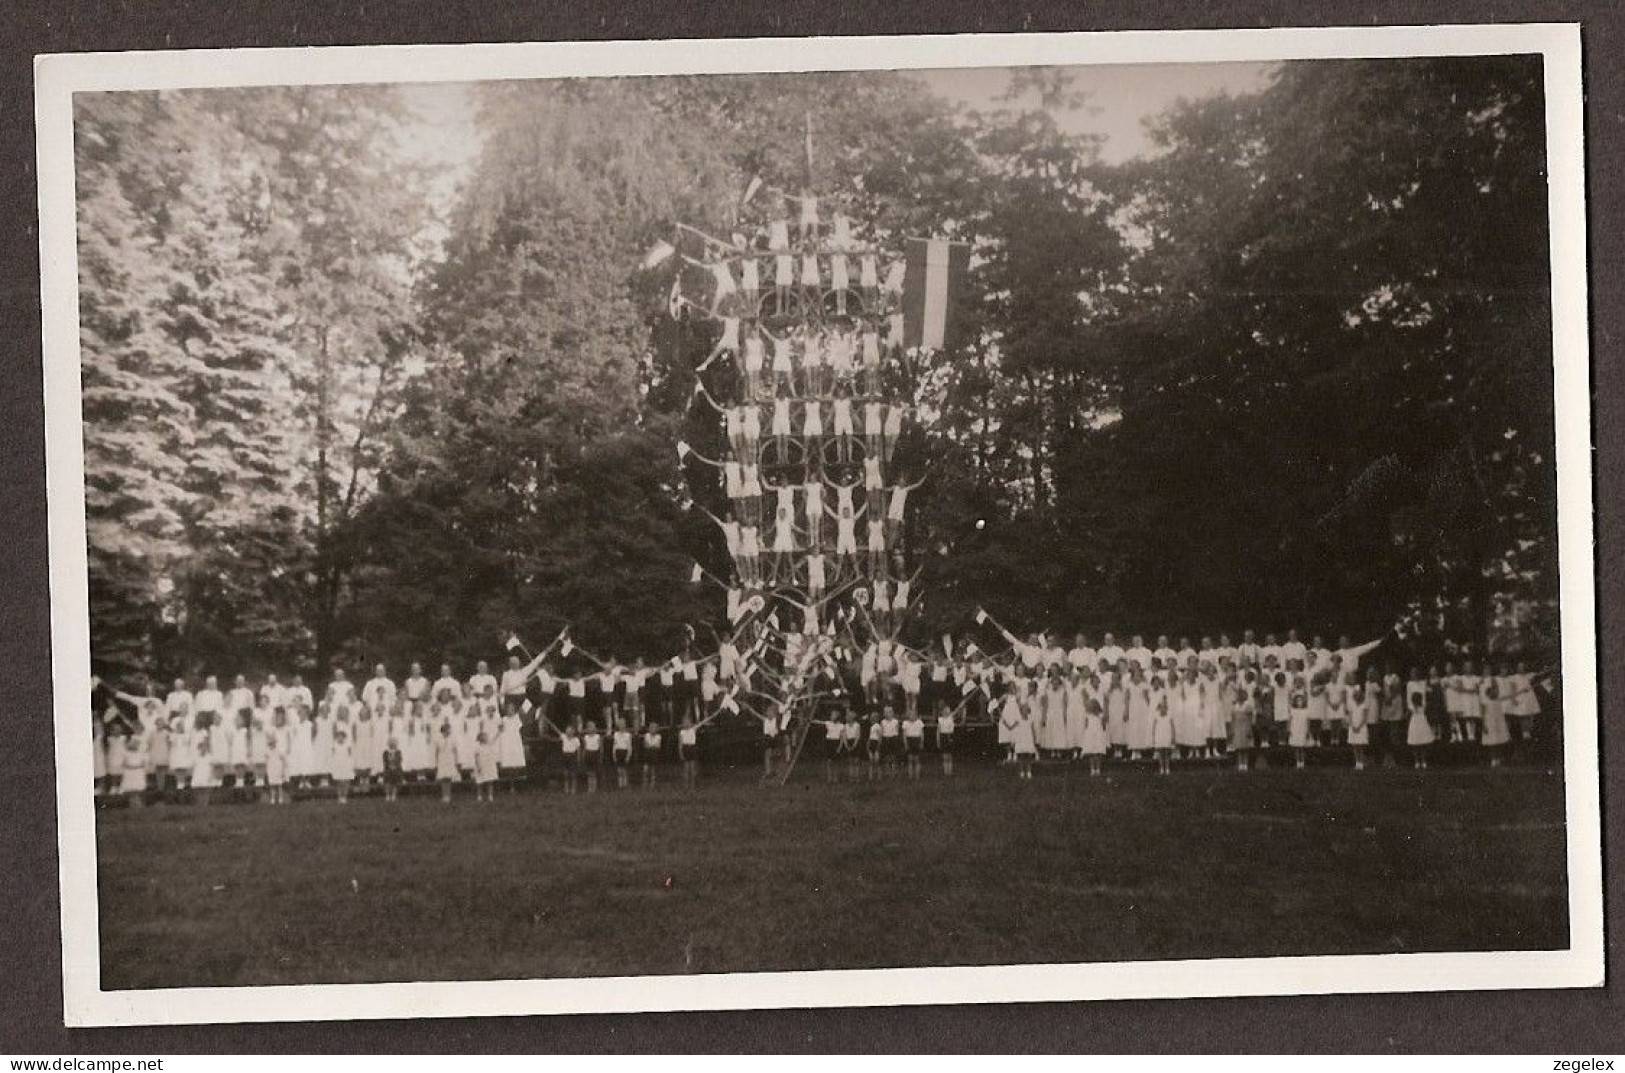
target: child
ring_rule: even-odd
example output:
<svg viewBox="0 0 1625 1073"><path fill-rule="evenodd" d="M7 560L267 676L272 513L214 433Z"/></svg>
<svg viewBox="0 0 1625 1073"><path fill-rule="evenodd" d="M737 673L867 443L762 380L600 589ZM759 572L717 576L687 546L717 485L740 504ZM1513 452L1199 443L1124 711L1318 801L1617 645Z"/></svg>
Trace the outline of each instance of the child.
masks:
<svg viewBox="0 0 1625 1073"><path fill-rule="evenodd" d="M186 718L178 716L172 719L170 724L169 769L177 794L184 794L191 785L195 755L194 733Z"/></svg>
<svg viewBox="0 0 1625 1073"><path fill-rule="evenodd" d="M656 783L656 766L659 760L662 746L662 732L658 723L650 722L645 726L640 749L642 784L643 789L651 789Z"/></svg>
<svg viewBox="0 0 1625 1073"><path fill-rule="evenodd" d="M938 710L936 732L936 742L941 764L942 772L945 777L953 775L953 745L956 726L955 714L945 699L938 702Z"/></svg>
<svg viewBox="0 0 1625 1073"><path fill-rule="evenodd" d="M1306 765L1306 752L1313 742L1309 716L1309 687L1301 673L1292 678L1288 696L1289 710L1289 746L1293 749L1296 769L1303 770Z"/></svg>
<svg viewBox="0 0 1625 1073"><path fill-rule="evenodd" d="M393 802L397 800L399 788L404 780L404 757L398 739L391 737L387 740L381 759L381 774L386 802Z"/></svg>
<svg viewBox="0 0 1625 1073"><path fill-rule="evenodd" d="M205 807L209 804L213 788L216 784L215 767L212 752L212 743L207 733L198 736L194 746L192 757L191 784L194 802Z"/></svg>
<svg viewBox="0 0 1625 1073"><path fill-rule="evenodd" d="M895 769L896 759L903 749L900 721L888 702L883 708L880 723L882 773L889 777Z"/></svg>
<svg viewBox="0 0 1625 1073"><path fill-rule="evenodd" d="M1019 706L1016 724L1011 732L1011 746L1015 761L1018 767L1018 778L1025 780L1032 780L1032 768L1037 755L1037 748L1034 729L1034 711L1026 706ZM1036 707L1037 698L1036 693L1033 699Z"/></svg>
<svg viewBox="0 0 1625 1073"><path fill-rule="evenodd" d="M1463 663L1462 673L1457 677L1457 689L1460 708L1458 718L1462 740L1477 744L1482 736L1483 723L1482 718L1483 684L1474 661L1468 660Z"/></svg>
<svg viewBox="0 0 1625 1073"><path fill-rule="evenodd" d="M860 761L859 755L863 736L863 729L856 713L848 711L843 725L840 747L847 760L847 771L848 781L855 782L859 781Z"/></svg>
<svg viewBox="0 0 1625 1073"><path fill-rule="evenodd" d="M329 773L336 788L338 804L348 804L351 785L356 776L354 747L347 730L341 726L333 731L329 765Z"/></svg>
<svg viewBox="0 0 1625 1073"><path fill-rule="evenodd" d="M476 788L476 801L486 803L494 803L494 789L498 776L498 756L496 744L483 729L476 733L474 763L474 776Z"/></svg>
<svg viewBox="0 0 1625 1073"><path fill-rule="evenodd" d="M148 783L148 765L150 760L145 736L134 736L127 744L123 752L119 787L121 796L129 807L139 807L143 805Z"/></svg>
<svg viewBox="0 0 1625 1073"><path fill-rule="evenodd" d="M1155 699L1151 706L1151 742L1160 775L1166 776L1171 773L1171 757L1175 742L1175 729L1171 709L1171 699L1169 691L1165 688L1160 674L1152 677L1152 694Z"/></svg>
<svg viewBox="0 0 1625 1073"><path fill-rule="evenodd" d="M1354 684L1347 692L1347 739L1353 751L1355 771L1365 770L1366 747L1369 743L1371 724L1376 721L1375 707L1378 699L1359 684Z"/></svg>
<svg viewBox="0 0 1625 1073"><path fill-rule="evenodd" d="M603 752L603 740L595 721L588 720L582 739L582 764L586 774L586 789L589 794L597 791L598 772Z"/></svg>
<svg viewBox="0 0 1625 1073"><path fill-rule="evenodd" d="M682 764L684 788L691 790L695 788L697 781L697 731L692 714L685 713L679 730L678 745L678 755Z"/></svg>
<svg viewBox="0 0 1625 1073"><path fill-rule="evenodd" d="M1416 668L1412 667L1405 688L1406 703L1409 714L1406 741L1412 755L1414 768L1420 770L1426 769L1428 748L1436 738L1430 719L1429 705L1436 700L1440 709L1444 707L1442 691L1436 687L1430 688L1430 681L1421 679ZM1435 674L1433 681L1439 681Z"/></svg>
<svg viewBox="0 0 1625 1073"><path fill-rule="evenodd" d="M442 802L448 804L452 801L452 785L460 776L457 760L457 745L453 735L453 728L450 720L446 719L440 723L439 735L436 739L434 748L435 776L440 788Z"/></svg>
<svg viewBox="0 0 1625 1073"><path fill-rule="evenodd" d="M267 801L271 804L281 804L287 801L284 788L287 781L287 744L290 731L286 726L278 721L283 713L278 709L271 728L265 733L265 782L268 793Z"/></svg>
<svg viewBox="0 0 1625 1073"><path fill-rule="evenodd" d="M1105 725L1105 711L1097 692L1092 689L1085 691L1082 708L1083 713L1082 726L1079 746L1081 755L1087 759L1091 776L1099 776L1102 772L1103 760L1108 748L1108 737ZM1153 720L1153 746L1155 746L1155 721Z"/></svg>
<svg viewBox="0 0 1625 1073"><path fill-rule="evenodd" d="M838 781L837 766L842 756L842 745L845 728L842 710L836 708L823 722L825 733L824 745L825 753L825 782L833 784Z"/></svg>
<svg viewBox="0 0 1625 1073"><path fill-rule="evenodd" d="M1536 720L1541 710L1539 700L1527 662L1522 660L1516 664L1516 672L1507 678L1507 695L1504 699L1505 711L1514 741L1520 743L1532 740L1534 736Z"/></svg>
<svg viewBox="0 0 1625 1073"><path fill-rule="evenodd" d="M628 768L633 755L633 734L624 719L617 719L614 724L611 740L611 756L616 769L617 787L625 790L629 784Z"/></svg>
<svg viewBox="0 0 1625 1073"><path fill-rule="evenodd" d="M882 734L879 720L870 720L865 737L865 743L867 759L867 781L874 781L882 758Z"/></svg>
<svg viewBox="0 0 1625 1073"><path fill-rule="evenodd" d="M150 786L158 791L157 801L161 804L167 796L171 743L171 735L168 719L161 717L155 721L145 743L147 755L146 759Z"/></svg>
<svg viewBox="0 0 1625 1073"><path fill-rule="evenodd" d="M1511 741L1503 696L1504 668L1493 666L1487 663L1479 685L1479 710L1482 730L1481 744L1490 754L1490 765L1497 768L1502 764L1504 748Z"/></svg>
<svg viewBox="0 0 1625 1073"><path fill-rule="evenodd" d="M558 731L561 753L563 790L567 795L576 793L580 774L584 761L582 750L581 734L573 721L566 723L562 731ZM543 719L538 724L544 729L550 725Z"/></svg>
<svg viewBox="0 0 1625 1073"><path fill-rule="evenodd" d="M920 764L924 741L924 722L916 708L908 713L908 718L904 720L902 727L903 737L903 744L907 765L907 779L918 780L920 772Z"/></svg>
<svg viewBox="0 0 1625 1073"><path fill-rule="evenodd" d="M1231 697L1228 746L1235 757L1237 770L1244 773L1249 770L1255 741L1253 734L1256 711L1256 701L1247 686L1238 681L1226 688ZM1246 675L1251 677L1251 670Z"/></svg>
<svg viewBox="0 0 1625 1073"><path fill-rule="evenodd" d="M1010 764L1014 759L1014 732L1019 721L1021 706L1019 698L1020 680L1007 689L1001 705L998 732L998 742L1001 747L1001 762Z"/></svg>

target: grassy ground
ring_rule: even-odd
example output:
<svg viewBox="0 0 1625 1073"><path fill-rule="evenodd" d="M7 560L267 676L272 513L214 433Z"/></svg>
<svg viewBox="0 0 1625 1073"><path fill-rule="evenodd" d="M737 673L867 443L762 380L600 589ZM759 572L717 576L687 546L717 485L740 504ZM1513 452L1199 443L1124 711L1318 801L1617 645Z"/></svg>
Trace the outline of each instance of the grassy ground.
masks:
<svg viewBox="0 0 1625 1073"><path fill-rule="evenodd" d="M928 760L923 780L828 786L814 761L786 788L759 788L752 772L710 773L696 794L673 786L572 796L536 790L446 806L429 797L299 802L289 806L152 807L99 813L102 973L106 988L568 976L1566 946L1567 932L1561 778L1542 767L1354 770L1344 767L1238 773L1194 766L1165 779L1121 767L1096 780L1075 769L1049 769L1025 784L988 765L966 765L944 780Z"/></svg>

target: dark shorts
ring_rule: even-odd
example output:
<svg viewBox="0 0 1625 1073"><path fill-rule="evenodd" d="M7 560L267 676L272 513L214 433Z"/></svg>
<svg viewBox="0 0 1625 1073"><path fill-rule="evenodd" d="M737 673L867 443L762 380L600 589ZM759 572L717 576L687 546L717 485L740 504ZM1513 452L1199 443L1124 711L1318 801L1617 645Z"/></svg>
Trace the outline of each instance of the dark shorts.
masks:
<svg viewBox="0 0 1625 1073"><path fill-rule="evenodd" d="M906 752L922 752L924 743L923 737L919 737L905 736L904 740Z"/></svg>

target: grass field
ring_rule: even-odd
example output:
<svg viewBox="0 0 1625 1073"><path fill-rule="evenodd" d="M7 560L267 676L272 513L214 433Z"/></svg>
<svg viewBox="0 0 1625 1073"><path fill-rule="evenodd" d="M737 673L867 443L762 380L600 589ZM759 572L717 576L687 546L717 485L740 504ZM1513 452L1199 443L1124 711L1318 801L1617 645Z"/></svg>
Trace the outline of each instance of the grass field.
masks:
<svg viewBox="0 0 1625 1073"><path fill-rule="evenodd" d="M534 977L1300 954L1565 947L1567 940L1561 777L1543 767L1265 770L1247 775L1193 766L1164 779L1123 767L1094 780L1078 769L1050 769L1025 784L987 765L966 765L944 780L929 761L923 780L828 786L813 762L786 788L759 788L753 772L708 773L698 793L673 786L572 796L532 789L481 806L467 796L447 806L429 797L300 802L280 808L254 805L103 810L98 820L103 987L111 988Z"/></svg>

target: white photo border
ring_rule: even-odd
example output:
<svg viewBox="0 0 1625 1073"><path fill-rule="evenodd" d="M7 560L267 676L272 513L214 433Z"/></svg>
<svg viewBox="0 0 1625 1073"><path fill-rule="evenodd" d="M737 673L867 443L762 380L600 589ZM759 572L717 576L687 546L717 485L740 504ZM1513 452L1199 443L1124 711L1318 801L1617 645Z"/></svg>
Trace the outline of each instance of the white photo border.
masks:
<svg viewBox="0 0 1625 1073"><path fill-rule="evenodd" d="M378 46L57 54L35 60L52 639L65 1024L78 1026L892 1005L1601 986L1604 974L1592 455L1580 31L1575 24L1514 24L908 36ZM1564 718L1569 948L1564 950L1321 956L694 975L105 991L101 988L91 746L83 705L91 683L81 414L72 95L77 92L293 84L424 83L595 76L1019 66L1258 62L1302 59L1539 53L1544 59L1547 135Z"/></svg>

